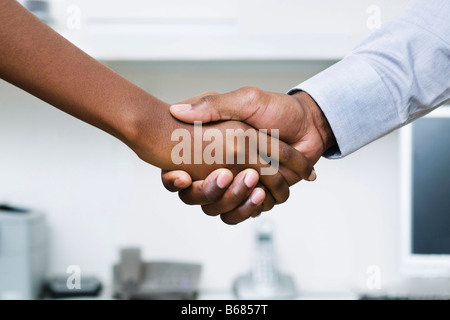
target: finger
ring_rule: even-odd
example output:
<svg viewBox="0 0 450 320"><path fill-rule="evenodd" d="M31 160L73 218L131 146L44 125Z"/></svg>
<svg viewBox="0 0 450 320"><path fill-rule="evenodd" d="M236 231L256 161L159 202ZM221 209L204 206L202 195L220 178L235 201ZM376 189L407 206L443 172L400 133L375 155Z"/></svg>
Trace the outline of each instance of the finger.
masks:
<svg viewBox="0 0 450 320"><path fill-rule="evenodd" d="M245 88L242 88L235 91L219 95L207 95L200 98L198 102L172 105L169 110L173 116L179 120L189 123L194 123L194 121L200 121L204 123L223 120L244 120L251 115L251 111L255 106L248 108L247 103L251 98L251 92Z"/></svg>
<svg viewBox="0 0 450 320"><path fill-rule="evenodd" d="M244 221L250 217L254 216L258 216L262 211L262 204L264 200L265 196L264 191L260 188L255 188L252 192L249 198L240 206L232 211L221 214L220 217L224 223L232 225L237 224Z"/></svg>
<svg viewBox="0 0 450 320"><path fill-rule="evenodd" d="M238 163L248 163L250 168L257 170L260 174L260 181L270 192L276 203L283 203L289 196L289 185L287 180L283 177L278 169L278 161L275 164L273 160L269 165L264 160L267 154L271 155L278 160L280 157L278 153L279 146L282 142L276 139L268 143L267 142L271 137L262 132L252 134L241 131L239 134L227 136L226 147L227 147L226 154L231 156L229 158ZM285 144L289 148L296 152L298 152L293 148ZM300 179L293 173L297 181ZM234 143L237 139L238 143Z"/></svg>
<svg viewBox="0 0 450 320"><path fill-rule="evenodd" d="M258 151L260 156L265 157L266 162L270 162L270 170L263 169L261 171L261 176L265 170L266 174L271 174L279 171L281 165L285 168L283 173L290 186L302 179L312 181L316 178L312 163L299 151L281 140L278 140L277 132L272 129L269 136L266 131L259 131Z"/></svg>
<svg viewBox="0 0 450 320"><path fill-rule="evenodd" d="M182 201L187 204L194 205L204 205L212 203L216 201L221 198L224 193L233 180L233 175L231 171L227 169L218 169L209 174L205 180L194 181L190 187L179 192L179 196Z"/></svg>
<svg viewBox="0 0 450 320"><path fill-rule="evenodd" d="M198 101L202 98L206 96L210 96L217 95L220 93L213 91L208 91L206 92L205 92L196 96L183 100L177 103L178 104L190 104L194 103Z"/></svg>
<svg viewBox="0 0 450 320"><path fill-rule="evenodd" d="M275 202L276 202L270 191L263 185L260 183L258 183L256 187L260 188L264 191L265 195L265 198L263 202L263 207L262 211L265 212L270 210L275 206Z"/></svg>
<svg viewBox="0 0 450 320"><path fill-rule="evenodd" d="M170 172L162 170L161 175L161 177L164 187L168 190L172 192L176 192L189 187L192 183L192 180L189 174L185 172L180 170L170 171Z"/></svg>
<svg viewBox="0 0 450 320"><path fill-rule="evenodd" d="M260 181L267 189L275 200L275 204L280 204L286 201L289 197L289 185L286 180L281 174L282 173L278 172L270 175L266 175L260 174Z"/></svg>
<svg viewBox="0 0 450 320"><path fill-rule="evenodd" d="M257 172L253 169L246 169L237 174L232 183L227 189L223 195L218 201L202 206L202 210L208 215L213 216L226 212L230 211L238 207L247 200L254 188L258 182L259 176Z"/></svg>
<svg viewBox="0 0 450 320"><path fill-rule="evenodd" d="M301 152L281 141L280 146L279 153L280 151L280 157L279 161L284 167L289 169L297 174L301 179L309 181L314 181L316 178L316 174L314 170L313 165Z"/></svg>

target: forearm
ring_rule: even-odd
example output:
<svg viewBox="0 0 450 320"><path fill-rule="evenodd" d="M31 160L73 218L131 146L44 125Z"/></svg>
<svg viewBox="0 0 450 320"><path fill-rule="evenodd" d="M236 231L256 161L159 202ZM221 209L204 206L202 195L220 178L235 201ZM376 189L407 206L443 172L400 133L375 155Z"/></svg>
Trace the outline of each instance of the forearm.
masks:
<svg viewBox="0 0 450 320"><path fill-rule="evenodd" d="M348 55L342 60L299 85L295 88L308 92L317 101L329 122L336 137L339 149L327 154L328 157L341 157L349 154L390 132L422 116L450 99L450 49L450 24L448 18L449 2L444 0L419 1L412 4L399 19L385 24L379 30L375 30Z"/></svg>
<svg viewBox="0 0 450 320"><path fill-rule="evenodd" d="M107 132L127 143L134 138L135 132L134 124L137 116L136 108L141 108L145 107L150 109L167 108L166 104L147 93L86 54L61 36L30 13L14 0L2 0L0 4L0 77L45 101L59 109ZM150 121L157 123L158 118L156 114Z"/></svg>
<svg viewBox="0 0 450 320"><path fill-rule="evenodd" d="M172 158L172 150L178 142L172 140L172 133L177 129L185 129L190 139L195 137L193 126L174 119L169 112L169 105L154 97L125 79L83 52L43 23L30 13L14 0L0 0L0 77L56 107L61 110L110 134L123 141L143 160L164 170L178 169L187 171L195 179L204 179L212 170L226 166L236 173L249 167L257 169L261 168L261 163L251 164L227 164L225 157L227 150L223 149L223 161L211 163L175 163ZM297 168L306 161L298 155L294 155L293 149L286 145L279 155L288 155L293 167ZM232 128L246 130L251 128L239 122L218 124L217 128L225 137L225 130ZM277 172L277 179L261 178L262 182L270 189L278 188L286 183ZM190 156L196 151L202 154L208 142L203 141L203 134L200 138L202 145L200 150L186 149ZM302 177L310 169L306 163L300 170ZM297 176L292 176L291 181L296 180Z"/></svg>

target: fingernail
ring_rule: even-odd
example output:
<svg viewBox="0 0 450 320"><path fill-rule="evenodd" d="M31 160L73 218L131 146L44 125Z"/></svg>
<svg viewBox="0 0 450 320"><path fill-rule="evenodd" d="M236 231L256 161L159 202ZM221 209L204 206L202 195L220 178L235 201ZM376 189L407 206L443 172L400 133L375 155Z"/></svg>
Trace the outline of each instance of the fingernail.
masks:
<svg viewBox="0 0 450 320"><path fill-rule="evenodd" d="M174 186L178 188L182 188L185 187L186 183L181 179L176 179L173 184L174 184Z"/></svg>
<svg viewBox="0 0 450 320"><path fill-rule="evenodd" d="M244 181L245 185L249 188L252 188L257 184L258 180L258 176L255 172L251 171L247 173L244 179Z"/></svg>
<svg viewBox="0 0 450 320"><path fill-rule="evenodd" d="M191 104L179 104L175 105L172 105L170 108L171 110L179 112L184 112L189 110L193 107L192 106Z"/></svg>
<svg viewBox="0 0 450 320"><path fill-rule="evenodd" d="M308 181L312 181L316 180L317 176L314 169L313 168L309 177L308 176Z"/></svg>
<svg viewBox="0 0 450 320"><path fill-rule="evenodd" d="M219 188L223 189L227 186L228 186L232 179L232 176L227 172L221 172L218 176L216 182L219 187Z"/></svg>
<svg viewBox="0 0 450 320"><path fill-rule="evenodd" d="M251 202L256 205L260 205L263 202L265 198L265 194L263 190L258 188L252 192L252 193L250 197Z"/></svg>

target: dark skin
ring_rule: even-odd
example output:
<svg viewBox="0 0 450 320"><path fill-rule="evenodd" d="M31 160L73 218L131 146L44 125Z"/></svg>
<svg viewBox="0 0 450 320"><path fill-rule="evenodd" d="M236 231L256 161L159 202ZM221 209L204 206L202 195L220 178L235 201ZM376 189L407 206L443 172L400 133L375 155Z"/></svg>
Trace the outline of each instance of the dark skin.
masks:
<svg viewBox="0 0 450 320"><path fill-rule="evenodd" d="M169 112L169 104L151 95L111 70L80 50L43 23L14 0L1 0L0 6L0 77L59 109L116 137L127 145L143 160L164 170L183 170L195 179L205 179L210 173L219 168L227 168L235 175L251 167L258 172L263 165L259 164L211 164L174 164L171 158L171 151L178 142L171 140L171 134L176 129L186 129L193 137L193 126L175 119ZM260 186L270 193L276 203L284 202L289 194L289 185L309 177L312 167L304 156L288 145L280 141L280 163L284 166L275 175L261 176ZM254 130L247 124L236 121L224 121L203 127L204 131L213 127L225 134L226 129ZM237 214L227 220L230 224L239 222L262 211L262 200L251 207L251 214Z"/></svg>
<svg viewBox="0 0 450 320"><path fill-rule="evenodd" d="M291 95L269 92L253 87L245 87L225 94L215 94L203 97L191 105L172 106L171 112L177 118L188 123L200 120L204 122L229 120L230 119L244 121L256 128L265 128L269 127L280 128L279 137L303 153L310 163L314 164L318 161L325 151L337 143L328 121L317 104L306 92L298 92ZM174 192L179 191L180 198L185 203L201 205L204 212L211 215L231 215L235 212L241 212L247 210L245 205L248 200L249 190L243 181L241 172L232 180L230 179L230 187L221 187L217 184L216 177L212 174L205 180L194 181L186 172L178 171L167 172L162 171L162 181L167 189ZM316 177L311 177L307 180L314 180ZM263 211L267 210L266 206Z"/></svg>

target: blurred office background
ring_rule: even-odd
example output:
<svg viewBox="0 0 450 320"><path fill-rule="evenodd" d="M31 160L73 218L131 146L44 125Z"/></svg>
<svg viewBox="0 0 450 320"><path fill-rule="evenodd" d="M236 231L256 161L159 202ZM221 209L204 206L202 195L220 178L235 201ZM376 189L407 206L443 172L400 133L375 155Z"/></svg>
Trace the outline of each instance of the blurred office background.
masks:
<svg viewBox="0 0 450 320"><path fill-rule="evenodd" d="M48 274L64 274L69 265L78 265L83 273L97 275L107 287L112 281L112 265L117 262L120 247L140 246L144 260L192 261L202 265L201 288L204 292L225 292L231 289L233 279L251 269L251 256L256 218L234 226L225 225L218 217L207 217L198 206L187 206L162 186L159 169L146 164L117 139L64 113L5 82L0 83L0 202L36 209L46 214L49 231ZM374 27L373 14L379 8L381 22L397 17L409 1L365 0L335 0L193 1L122 1L52 0L48 24L88 53L132 82L165 101L172 103L208 90L224 92L251 85L270 91L284 92L342 58ZM366 287L369 266L376 265L381 272L381 285L399 277L399 217L400 213L399 166L399 133L394 132L341 160L321 159L316 166L317 182L301 182L292 187L289 201L262 215L273 219L276 261L280 270L293 276L301 294L343 292Z"/></svg>

